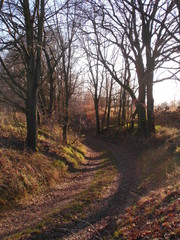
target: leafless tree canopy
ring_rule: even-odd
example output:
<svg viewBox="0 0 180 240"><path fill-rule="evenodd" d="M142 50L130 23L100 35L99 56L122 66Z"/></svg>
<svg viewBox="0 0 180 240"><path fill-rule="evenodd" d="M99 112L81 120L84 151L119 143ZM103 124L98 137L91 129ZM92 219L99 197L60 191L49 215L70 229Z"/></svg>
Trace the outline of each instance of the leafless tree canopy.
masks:
<svg viewBox="0 0 180 240"><path fill-rule="evenodd" d="M62 126L64 143L68 143L67 134L69 125L72 119L70 115L73 99L81 99L77 97L81 89L82 96L84 89L89 89L93 97L97 128L97 133L101 132L105 119L109 125L110 112L118 115L118 123L123 125L130 120L133 126L136 115L138 116L138 127L145 135L150 134L154 131L154 106L153 89L154 83L169 79L178 81L179 65L179 26L180 22L179 15L179 0L168 0L156 1L126 0L122 1L116 0L96 1L92 0L84 1L71 0L63 1L30 1L26 0L18 1L5 0L0 2L0 76L1 80L0 95L0 101L11 106L18 111L24 112L27 120L27 146L36 149L37 120L50 121L56 121ZM106 102L100 110L100 106L103 101Z"/></svg>

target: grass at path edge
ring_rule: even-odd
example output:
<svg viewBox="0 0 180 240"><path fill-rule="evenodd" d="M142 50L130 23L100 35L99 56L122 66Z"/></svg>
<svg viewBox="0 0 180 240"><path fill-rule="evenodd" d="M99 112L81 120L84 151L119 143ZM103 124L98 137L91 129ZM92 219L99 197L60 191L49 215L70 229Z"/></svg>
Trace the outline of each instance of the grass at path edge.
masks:
<svg viewBox="0 0 180 240"><path fill-rule="evenodd" d="M42 221L32 227L27 228L21 232L14 234L3 239L8 240L31 239L32 234L34 239L44 239L45 235L51 230L61 228L65 225L69 225L72 223L82 221L88 217L85 209L89 208L88 209L88 213L93 209L94 203L101 200L108 187L112 184L114 179L117 174L118 170L117 163L114 156L110 152L106 151L102 151L102 149L98 146L96 146L96 151L101 151L101 163L103 167L97 170L93 180L88 189L80 193L78 197L71 202L67 204L63 207L54 211L52 215L47 217Z"/></svg>

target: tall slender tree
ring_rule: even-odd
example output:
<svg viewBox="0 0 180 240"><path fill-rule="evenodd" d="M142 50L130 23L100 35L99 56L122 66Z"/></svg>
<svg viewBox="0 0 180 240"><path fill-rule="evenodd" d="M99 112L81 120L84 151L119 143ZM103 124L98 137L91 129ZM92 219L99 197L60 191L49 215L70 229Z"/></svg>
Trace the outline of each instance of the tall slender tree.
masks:
<svg viewBox="0 0 180 240"><path fill-rule="evenodd" d="M28 147L34 150L36 149L37 119L37 97L38 89L40 84L41 68L42 42L43 36L43 31L45 15L45 0L38 1L38 0L31 2L27 0L24 0L14 3L14 1L4 1L4 5L0 16L1 26L1 31L3 35L3 39L0 43L1 54L0 57L0 62L2 67L8 76L11 82L11 86L14 87L22 92L25 91L25 111L27 122L27 135L26 142ZM14 72L13 64L12 62L11 68L8 67L5 60L8 52L12 49L18 53L18 56L21 60L24 71L24 86L20 85L18 79L14 77L13 70Z"/></svg>

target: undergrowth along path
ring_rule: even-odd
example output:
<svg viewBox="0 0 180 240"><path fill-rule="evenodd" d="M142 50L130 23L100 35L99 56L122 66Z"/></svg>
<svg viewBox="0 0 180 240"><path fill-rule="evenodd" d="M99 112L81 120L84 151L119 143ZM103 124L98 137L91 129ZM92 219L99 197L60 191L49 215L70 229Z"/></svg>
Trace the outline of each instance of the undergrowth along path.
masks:
<svg viewBox="0 0 180 240"><path fill-rule="evenodd" d="M133 187L135 183L136 175L135 165L136 165L135 157L128 153L126 149L116 147L115 145L107 143L101 140L92 138L88 138L86 142L88 146L87 149L86 164L82 165L78 172L72 173L67 177L63 179L63 183L57 186L57 188L46 192L42 195L35 198L29 203L25 205L21 205L17 208L0 214L0 239L65 239L69 240L78 239L102 239L106 232L113 231L113 224L116 218L133 199ZM97 146L101 146L99 149Z"/></svg>
<svg viewBox="0 0 180 240"><path fill-rule="evenodd" d="M47 216L52 213L52 211L59 208L68 203L77 197L79 193L87 189L89 184L92 181L95 170L95 168L99 163L99 159L98 157L100 153L94 151L90 148L87 147L86 162L83 166L82 164L78 172L68 174L66 177L62 178L62 183L57 186L56 188L47 190L42 194L32 198L28 203L24 203L17 206L15 208L8 211L7 210L0 213L0 239L2 239L6 236L10 235L16 232L20 231L41 221Z"/></svg>

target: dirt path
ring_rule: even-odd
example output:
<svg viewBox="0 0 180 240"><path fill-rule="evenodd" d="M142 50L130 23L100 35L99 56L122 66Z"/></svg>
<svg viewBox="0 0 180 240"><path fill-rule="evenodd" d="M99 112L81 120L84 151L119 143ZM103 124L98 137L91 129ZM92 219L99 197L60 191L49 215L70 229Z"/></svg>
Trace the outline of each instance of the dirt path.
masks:
<svg viewBox="0 0 180 240"><path fill-rule="evenodd" d="M55 188L43 193L43 194L36 197L27 204L25 205L21 205L17 208L9 211L1 212L0 215L0 239L3 239L4 237L22 230L27 227L31 226L44 219L48 215L52 213L53 209L57 209L61 207L76 198L78 194L88 188L88 186L91 182L93 178L95 172L100 160L99 158L100 152L94 152L91 148L87 147L86 164L82 165L80 173L72 173L68 176L62 179L62 183Z"/></svg>
<svg viewBox="0 0 180 240"><path fill-rule="evenodd" d="M135 183L136 176L135 175L136 156L132 156L125 148L120 148L112 144L107 143L101 140L89 138L87 142L89 147L87 149L86 164L82 166L80 173L73 173L63 179L63 183L57 186L57 188L46 192L42 195L34 199L28 204L20 206L16 209L0 213L0 239L4 239L6 237L36 224L46 218L47 216L52 214L53 210L61 208L76 198L78 194L86 190L93 180L95 174L101 165L100 160L101 152L94 151L90 146L99 145L103 148L106 149L112 153L118 162L119 173L114 178L113 183L105 192L100 202L95 202L94 205L93 211L89 212L85 209L87 217L82 221L78 221L67 228L66 230L62 229L58 229L55 234L48 234L46 239L61 239L72 240L79 239L83 240L90 239L100 239L108 233L113 230L114 223L119 215L130 202L135 197L133 193L133 187ZM35 238L30 237L24 239L42 239L37 237ZM62 230L62 234L57 232Z"/></svg>
<svg viewBox="0 0 180 240"><path fill-rule="evenodd" d="M92 139L89 141L93 141L94 144L99 145L103 148L111 152L114 156L118 164L119 174L115 176L113 184L106 193L100 203L97 203L93 213L91 212L90 217L86 218L84 222L79 222L70 228L70 233L60 239L67 240L93 240L102 239L110 234L112 234L116 223L119 218L119 215L123 213L124 209L135 201L138 197L133 190L136 186L136 175L138 171L137 168L137 154L132 155L132 152L128 152L128 146L125 145L119 146L104 141L99 139Z"/></svg>

